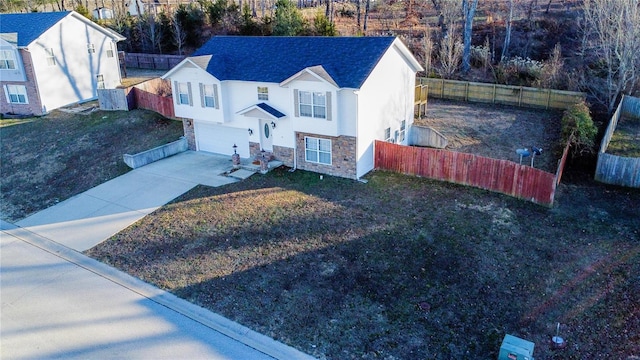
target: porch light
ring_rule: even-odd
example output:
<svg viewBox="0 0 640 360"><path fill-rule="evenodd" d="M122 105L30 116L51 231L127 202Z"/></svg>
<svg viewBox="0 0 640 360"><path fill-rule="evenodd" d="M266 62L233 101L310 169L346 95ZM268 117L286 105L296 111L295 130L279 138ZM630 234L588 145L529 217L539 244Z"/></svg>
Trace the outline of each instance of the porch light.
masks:
<svg viewBox="0 0 640 360"><path fill-rule="evenodd" d="M234 152L234 154L237 154L236 148L237 150L237 146L234 142L233 148Z"/></svg>
<svg viewBox="0 0 640 360"><path fill-rule="evenodd" d="M249 135L251 136L253 133L253 131L250 127L248 130Z"/></svg>
<svg viewBox="0 0 640 360"><path fill-rule="evenodd" d="M275 129L276 128L276 124L273 120L271 123L272 129Z"/></svg>

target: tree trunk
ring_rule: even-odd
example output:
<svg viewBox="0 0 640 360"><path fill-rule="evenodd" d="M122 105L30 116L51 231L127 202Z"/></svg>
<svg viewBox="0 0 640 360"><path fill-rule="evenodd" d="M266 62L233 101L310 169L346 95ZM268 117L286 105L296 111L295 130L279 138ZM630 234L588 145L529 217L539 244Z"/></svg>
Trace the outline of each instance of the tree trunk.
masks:
<svg viewBox="0 0 640 360"><path fill-rule="evenodd" d="M369 13L370 5L370 0L366 0L365 7L365 11L363 27L363 32L365 32L366 34L367 29L367 25Z"/></svg>
<svg viewBox="0 0 640 360"><path fill-rule="evenodd" d="M357 19L357 24L358 30L361 30L361 0L356 0L356 9L357 15L356 13Z"/></svg>
<svg viewBox="0 0 640 360"><path fill-rule="evenodd" d="M470 69L470 58L471 48L472 32L473 20L477 6L479 0L463 0L464 29L463 40L463 45L462 68L463 72L468 72Z"/></svg>
<svg viewBox="0 0 640 360"><path fill-rule="evenodd" d="M512 23L513 13L513 8L514 4L513 0L509 0L509 13L507 22L506 27L505 41L504 42L501 57L501 62L505 60L509 55L509 50L511 34Z"/></svg>

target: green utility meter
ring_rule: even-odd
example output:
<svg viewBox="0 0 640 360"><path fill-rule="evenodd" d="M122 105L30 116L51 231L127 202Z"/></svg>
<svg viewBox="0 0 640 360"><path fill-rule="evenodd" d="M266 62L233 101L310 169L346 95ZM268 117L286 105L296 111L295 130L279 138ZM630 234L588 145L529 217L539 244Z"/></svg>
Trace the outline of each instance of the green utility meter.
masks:
<svg viewBox="0 0 640 360"><path fill-rule="evenodd" d="M498 360L534 360L533 355L534 348L535 344L532 342L507 334L506 334L503 340L498 357Z"/></svg>

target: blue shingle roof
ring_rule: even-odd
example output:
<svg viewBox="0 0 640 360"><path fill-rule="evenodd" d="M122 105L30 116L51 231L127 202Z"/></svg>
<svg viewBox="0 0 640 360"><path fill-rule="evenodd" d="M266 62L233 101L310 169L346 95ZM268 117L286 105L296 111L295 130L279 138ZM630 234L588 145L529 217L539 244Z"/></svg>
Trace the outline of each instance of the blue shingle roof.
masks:
<svg viewBox="0 0 640 360"><path fill-rule="evenodd" d="M272 107L265 103L260 103L256 105L256 106L270 114L277 118L281 118L287 115L285 115L285 114Z"/></svg>
<svg viewBox="0 0 640 360"><path fill-rule="evenodd" d="M233 36L215 36L193 54L193 56L212 55L206 70L220 80L236 80L270 82L280 83L305 68L321 65L340 87L353 88L360 88L384 53L391 45L395 39L394 37L255 37Z"/></svg>
<svg viewBox="0 0 640 360"><path fill-rule="evenodd" d="M31 13L0 14L0 33L18 33L18 47L27 46L43 33L54 25L59 21L70 13L70 11L63 12Z"/></svg>

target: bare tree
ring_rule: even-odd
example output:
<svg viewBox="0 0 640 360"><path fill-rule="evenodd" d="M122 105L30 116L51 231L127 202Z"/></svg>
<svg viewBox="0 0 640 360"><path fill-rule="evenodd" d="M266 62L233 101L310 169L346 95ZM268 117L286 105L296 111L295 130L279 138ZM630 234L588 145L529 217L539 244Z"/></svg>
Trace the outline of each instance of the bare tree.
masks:
<svg viewBox="0 0 640 360"><path fill-rule="evenodd" d="M428 24L426 28L423 45L425 55L424 63L425 73L427 77L430 75L432 66L432 58L434 47L434 42L432 36L432 31Z"/></svg>
<svg viewBox="0 0 640 360"><path fill-rule="evenodd" d="M583 46L582 55L585 62L585 70L589 76L585 85L600 103L606 106L609 112L612 112L619 97L624 93L633 94L640 77L640 4L637 0L585 0L583 6L584 16L581 26L583 34Z"/></svg>
<svg viewBox="0 0 640 360"><path fill-rule="evenodd" d="M160 51L162 54L162 50L159 45L162 37L162 27L159 23L156 15L150 12L146 12L146 13L140 16L141 23L143 23L143 27L145 31L142 33L146 41L144 41L146 49L151 52Z"/></svg>
<svg viewBox="0 0 640 360"><path fill-rule="evenodd" d="M463 46L459 39L459 37L453 28L451 28L447 36L441 41L439 54L440 60L440 65L439 73L444 78L451 78L453 74L455 74L460 64L463 50Z"/></svg>
<svg viewBox="0 0 640 360"><path fill-rule="evenodd" d="M173 29L173 39L178 51L178 55L182 55L184 46L186 41L187 34L182 23L177 15L179 13L175 10L172 15L172 20L171 24Z"/></svg>
<svg viewBox="0 0 640 360"><path fill-rule="evenodd" d="M500 60L501 62L505 60L509 57L509 49L511 37L514 6L514 0L509 0L509 10L508 17L506 22L505 37L503 45L502 52Z"/></svg>

